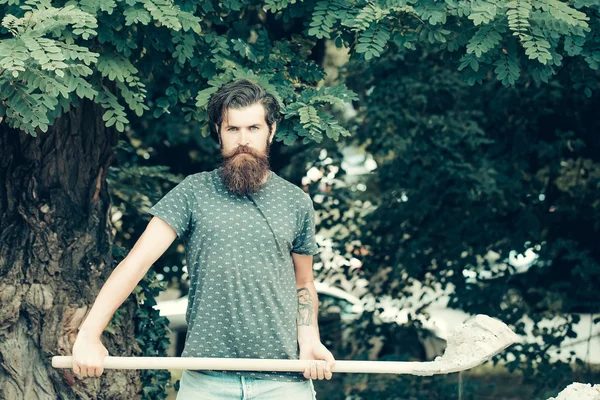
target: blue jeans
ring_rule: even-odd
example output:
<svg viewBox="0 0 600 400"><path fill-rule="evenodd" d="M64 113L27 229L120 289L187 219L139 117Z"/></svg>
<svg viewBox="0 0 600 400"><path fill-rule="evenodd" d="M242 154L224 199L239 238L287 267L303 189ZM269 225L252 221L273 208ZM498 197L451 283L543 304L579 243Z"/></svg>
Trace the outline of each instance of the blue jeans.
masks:
<svg viewBox="0 0 600 400"><path fill-rule="evenodd" d="M179 389L176 400L303 400L316 400L316 393L311 379L301 382L272 381L265 379L253 378L227 374L222 372L205 370L203 371L183 370Z"/></svg>

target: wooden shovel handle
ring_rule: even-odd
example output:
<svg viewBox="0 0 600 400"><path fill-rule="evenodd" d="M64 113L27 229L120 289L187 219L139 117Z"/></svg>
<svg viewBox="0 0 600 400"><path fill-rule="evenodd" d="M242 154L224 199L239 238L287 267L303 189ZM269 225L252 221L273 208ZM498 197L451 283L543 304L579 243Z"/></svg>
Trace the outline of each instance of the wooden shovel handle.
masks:
<svg viewBox="0 0 600 400"><path fill-rule="evenodd" d="M261 371L277 371L302 372L313 363L327 363L323 360L294 360L272 359L228 358L165 357L128 357L106 356L103 365L105 369L167 369L210 370ZM336 360L331 372L370 373L390 373L401 374L430 375L441 372L434 362L404 362L382 361L356 361ZM51 365L56 368L72 368L72 356L53 356Z"/></svg>

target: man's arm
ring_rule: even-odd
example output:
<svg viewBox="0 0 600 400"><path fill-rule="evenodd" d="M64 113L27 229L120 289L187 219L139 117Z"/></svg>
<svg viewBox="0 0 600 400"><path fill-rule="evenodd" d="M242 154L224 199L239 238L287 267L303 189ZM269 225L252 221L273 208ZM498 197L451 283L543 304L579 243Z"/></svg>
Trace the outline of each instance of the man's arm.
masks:
<svg viewBox="0 0 600 400"><path fill-rule="evenodd" d="M298 330L298 341L300 345L313 340L320 341L320 336L317 317L318 315L318 297L314 283L313 272L313 256L297 254L292 252L292 256L294 264L296 280L296 285L298 300L298 312L297 316Z"/></svg>
<svg viewBox="0 0 600 400"><path fill-rule="evenodd" d="M99 337L118 308L133 291L139 282L145 275L154 262L165 252L177 236L173 228L159 217L153 217L142 234L128 254L113 271L101 289L88 316L79 330L93 336Z"/></svg>
<svg viewBox="0 0 600 400"><path fill-rule="evenodd" d="M299 359L304 360L323 360L327 363L325 367L322 363L317 364L313 363L303 371L305 378L320 379L325 379L330 380L332 376L331 368L335 365L335 359L332 353L321 343L317 320L318 310L318 298L314 282L312 269L313 265L313 255L303 255L292 252L292 256L294 264L298 299L298 312L297 316L298 330L298 342L300 349Z"/></svg>
<svg viewBox="0 0 600 400"><path fill-rule="evenodd" d="M157 217L153 217L142 234L126 257L113 271L100 290L90 311L80 328L78 335L73 347L73 372L79 376L100 376L103 371L103 360L107 353L100 341L101 335L113 315L118 308L127 298L152 265L168 248L177 236L176 232L168 223Z"/></svg>

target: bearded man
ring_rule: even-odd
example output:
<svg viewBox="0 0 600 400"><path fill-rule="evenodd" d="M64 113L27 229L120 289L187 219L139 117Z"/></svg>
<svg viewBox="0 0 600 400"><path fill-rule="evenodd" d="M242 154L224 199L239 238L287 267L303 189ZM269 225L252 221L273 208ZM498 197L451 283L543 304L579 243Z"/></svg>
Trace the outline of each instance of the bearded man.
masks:
<svg viewBox="0 0 600 400"><path fill-rule="evenodd" d="M102 288L92 309L83 324L73 348L73 370L80 376L101 376L103 358L107 353L99 338L115 310L127 297L150 267L178 236L184 241L190 285L186 315L188 328L182 357L252 358L322 360L327 363L313 363L302 372L183 370L177 400L274 399L299 400L317 399L312 379L331 379L335 360L331 352L321 343L317 321L318 300L312 274L313 256L319 252L315 237L315 218L312 200L303 190L270 171L269 152L280 116L280 108L275 98L260 86L247 80L238 80L225 85L211 96L208 106L209 123L220 143L223 161L218 169L190 174L148 210L154 217L127 257L118 266Z"/></svg>

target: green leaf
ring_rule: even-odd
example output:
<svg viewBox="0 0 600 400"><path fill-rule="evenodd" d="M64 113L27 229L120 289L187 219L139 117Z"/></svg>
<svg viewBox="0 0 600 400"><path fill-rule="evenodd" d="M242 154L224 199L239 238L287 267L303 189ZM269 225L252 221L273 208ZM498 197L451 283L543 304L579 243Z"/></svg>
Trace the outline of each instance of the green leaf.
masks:
<svg viewBox="0 0 600 400"><path fill-rule="evenodd" d="M148 25L151 22L152 18L148 11L140 7L134 6L136 7L129 7L124 10L123 14L125 18L125 25L128 26L136 24Z"/></svg>
<svg viewBox="0 0 600 400"><path fill-rule="evenodd" d="M201 108L206 108L208 104L211 95L215 93L219 88L220 87L210 87L201 91L200 91L196 97L196 107Z"/></svg>
<svg viewBox="0 0 600 400"><path fill-rule="evenodd" d="M518 59L514 50L514 48L510 48L510 50L505 50L505 52L501 57L501 58L494 63L496 67L494 71L496 74L497 79L501 81L504 86L514 85L520 75L520 68L518 63Z"/></svg>
<svg viewBox="0 0 600 400"><path fill-rule="evenodd" d="M471 39L467 45L467 53L475 53L475 57L480 57L485 53L494 48L499 44L502 38L500 34L496 29L495 25L481 26Z"/></svg>
<svg viewBox="0 0 600 400"><path fill-rule="evenodd" d="M480 25L490 23L495 18L497 9L496 5L493 3L479 0L479 1L476 0L472 2L471 8L471 12L468 18L473 21L474 25Z"/></svg>

